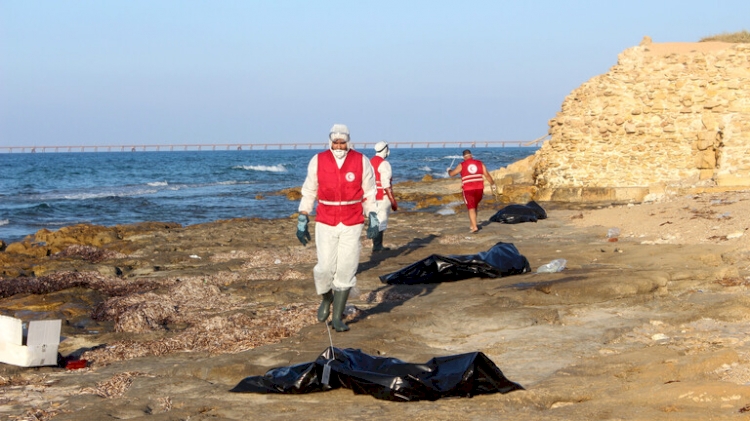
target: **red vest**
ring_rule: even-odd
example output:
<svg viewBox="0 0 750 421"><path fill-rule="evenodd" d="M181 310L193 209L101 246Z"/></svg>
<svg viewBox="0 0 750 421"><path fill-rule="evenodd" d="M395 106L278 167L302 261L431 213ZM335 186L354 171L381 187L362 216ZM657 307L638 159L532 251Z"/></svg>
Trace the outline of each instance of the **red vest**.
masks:
<svg viewBox="0 0 750 421"><path fill-rule="evenodd" d="M364 223L362 200L363 202L364 192L362 188L363 170L363 155L355 150L349 150L340 170L331 151L327 150L318 154L318 167L317 171L318 183L318 201L316 221L332 226L336 226L340 223L350 226Z"/></svg>
<svg viewBox="0 0 750 421"><path fill-rule="evenodd" d="M370 161L373 167L375 175L377 191L376 196L376 200L380 200L384 199L385 195L382 185L381 179L381 175L379 172L379 167L385 159L381 157L376 155Z"/></svg>
<svg viewBox="0 0 750 421"><path fill-rule="evenodd" d="M467 159L462 164L461 175L463 190L470 190L483 189L484 187L483 172L483 165L481 161L474 159Z"/></svg>

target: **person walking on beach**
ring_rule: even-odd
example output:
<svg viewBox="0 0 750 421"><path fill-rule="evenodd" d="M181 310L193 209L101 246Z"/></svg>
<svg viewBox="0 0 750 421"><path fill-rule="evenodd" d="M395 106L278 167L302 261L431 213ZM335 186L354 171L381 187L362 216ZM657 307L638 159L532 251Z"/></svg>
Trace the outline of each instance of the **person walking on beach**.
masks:
<svg viewBox="0 0 750 421"><path fill-rule="evenodd" d="M298 210L297 237L304 246L311 239L308 229L309 216L317 198L315 233L318 262L313 270L316 292L323 297L317 316L319 321L326 322L331 314L334 328L338 332L348 331L349 327L342 320L350 289L356 285L356 275L361 247L360 238L364 223L364 214L368 219L367 238L373 238L380 228L377 213L375 176L368 158L351 148L349 131L346 125L334 124L329 133L329 149L313 156L308 165L307 175L301 190L302 196Z"/></svg>
<svg viewBox="0 0 750 421"><path fill-rule="evenodd" d="M397 211L398 206L392 191L392 168L387 159L389 155L389 147L386 141L382 141L377 143L374 147L376 154L370 161L374 171L377 189L377 216L380 223L378 232L372 240L373 244L372 252L378 252L390 249L383 246L383 240L384 232L387 228L390 211Z"/></svg>
<svg viewBox="0 0 750 421"><path fill-rule="evenodd" d="M470 229L472 233L479 231L477 224L477 214L478 206L483 197L484 177L490 182L493 195L497 190L495 182L483 163L473 158L471 151L467 149L462 152L464 161L458 165L454 169L448 168L447 171L450 178L457 174L461 173L463 195L464 201L467 207L470 221Z"/></svg>

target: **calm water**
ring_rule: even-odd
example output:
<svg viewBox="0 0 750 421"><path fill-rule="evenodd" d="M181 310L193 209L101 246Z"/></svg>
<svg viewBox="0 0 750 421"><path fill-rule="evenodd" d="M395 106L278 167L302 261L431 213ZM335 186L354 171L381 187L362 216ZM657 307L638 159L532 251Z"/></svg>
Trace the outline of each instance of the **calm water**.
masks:
<svg viewBox="0 0 750 421"><path fill-rule="evenodd" d="M112 152L28 153L0 153L0 238L11 243L44 228L52 230L81 222L108 226L147 221L175 222L186 225L239 217L279 218L295 213L299 202L287 200L285 196L273 196L268 194L288 187L301 186L305 177L307 165L315 150L255 151ZM436 177L445 177L445 168L461 159L459 149L419 148L398 148L392 150L389 158L394 170L394 183L420 180L426 173ZM491 171L535 153L536 148L509 147L505 148L473 148L474 157L483 161ZM409 203L400 203L401 208L409 209ZM374 151L364 150L365 155L372 156Z"/></svg>

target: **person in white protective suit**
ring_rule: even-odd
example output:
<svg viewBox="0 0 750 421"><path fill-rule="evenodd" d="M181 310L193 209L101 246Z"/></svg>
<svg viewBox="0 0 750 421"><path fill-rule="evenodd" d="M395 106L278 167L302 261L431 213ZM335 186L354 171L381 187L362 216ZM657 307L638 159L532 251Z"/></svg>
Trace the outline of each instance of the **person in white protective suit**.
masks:
<svg viewBox="0 0 750 421"><path fill-rule="evenodd" d="M343 313L350 290L355 284L361 246L360 239L366 215L368 220L367 237L372 239L380 229L377 214L375 175L367 157L351 148L349 130L344 124L334 124L329 135L329 149L313 156L308 165L307 175L301 190L302 196L298 210L297 237L304 246L311 239L308 229L309 216L317 199L315 234L318 261L313 270L316 292L323 297L317 315L319 321L326 322L331 314L333 326L337 332L349 331L349 327L343 321Z"/></svg>
<svg viewBox="0 0 750 421"><path fill-rule="evenodd" d="M373 252L387 251L389 248L383 246L383 240L384 232L387 228L390 211L397 211L398 206L392 191L392 168L387 159L390 153L387 142L382 141L377 143L374 147L376 154L370 161L372 165L375 175L377 190L377 216L380 223L379 227L379 231L373 239Z"/></svg>

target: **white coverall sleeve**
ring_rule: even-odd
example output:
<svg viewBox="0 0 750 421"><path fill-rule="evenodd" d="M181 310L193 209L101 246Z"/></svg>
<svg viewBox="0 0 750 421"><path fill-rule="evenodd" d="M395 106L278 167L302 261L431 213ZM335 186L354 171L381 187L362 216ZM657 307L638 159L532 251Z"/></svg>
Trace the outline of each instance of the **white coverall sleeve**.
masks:
<svg viewBox="0 0 750 421"><path fill-rule="evenodd" d="M370 211L377 213L377 205L376 198L377 190L373 168L368 158L363 155L362 157L363 161L363 165L362 188L364 192L363 210L365 215L369 215Z"/></svg>
<svg viewBox="0 0 750 421"><path fill-rule="evenodd" d="M302 197L299 205L298 212L307 212L308 214L312 213L318 190L318 183L317 172L318 166L317 153L310 161L308 165L307 175L302 187L301 190Z"/></svg>
<svg viewBox="0 0 750 421"><path fill-rule="evenodd" d="M383 189L391 187L392 169L391 165L388 161L384 161L379 165L378 171L380 174L381 185Z"/></svg>

